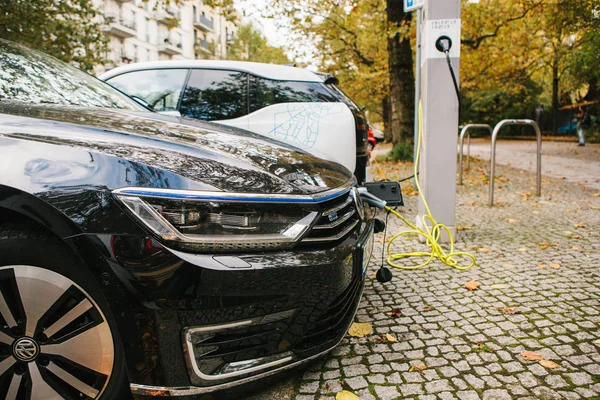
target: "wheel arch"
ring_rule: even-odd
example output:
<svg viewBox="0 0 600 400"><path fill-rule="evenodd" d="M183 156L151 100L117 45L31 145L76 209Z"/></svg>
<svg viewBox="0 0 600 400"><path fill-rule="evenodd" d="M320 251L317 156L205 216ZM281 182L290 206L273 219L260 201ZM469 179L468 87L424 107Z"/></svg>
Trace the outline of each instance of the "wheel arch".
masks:
<svg viewBox="0 0 600 400"><path fill-rule="evenodd" d="M130 380L135 381L141 381L141 377L136 376L137 372L135 365L142 361L139 356L144 353L136 342L139 341L139 331L136 325L133 310L130 305L130 300L114 272L92 240L71 220L51 205L33 195L12 187L0 185L0 224L8 223L27 224L33 225L59 240L78 258L102 291L111 311L111 316L116 323L123 346Z"/></svg>

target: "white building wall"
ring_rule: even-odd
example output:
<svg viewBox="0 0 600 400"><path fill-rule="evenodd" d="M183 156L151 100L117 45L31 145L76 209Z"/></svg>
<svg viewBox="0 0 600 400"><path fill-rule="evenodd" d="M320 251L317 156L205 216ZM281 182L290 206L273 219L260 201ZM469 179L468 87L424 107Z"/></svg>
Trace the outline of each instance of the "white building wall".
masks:
<svg viewBox="0 0 600 400"><path fill-rule="evenodd" d="M202 0L193 0L177 5L172 2L166 10L160 9L155 10L156 0L143 1L139 0L93 0L104 15L104 25L103 30L108 37L110 49L106 56L110 63L96 68L97 74L126 63L162 60L227 58L227 33L230 38L237 33L237 23L226 21L219 9L213 9L203 4ZM164 21L165 14L179 19L177 26L170 28Z"/></svg>

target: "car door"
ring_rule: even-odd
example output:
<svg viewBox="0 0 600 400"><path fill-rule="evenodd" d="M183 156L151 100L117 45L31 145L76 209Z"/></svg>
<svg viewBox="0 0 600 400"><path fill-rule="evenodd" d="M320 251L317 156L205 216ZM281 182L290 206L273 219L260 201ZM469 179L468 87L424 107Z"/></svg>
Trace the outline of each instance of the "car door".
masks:
<svg viewBox="0 0 600 400"><path fill-rule="evenodd" d="M139 98L145 101L155 111L166 114L179 115L178 109L185 83L189 70L185 68L179 69L155 69L141 70L124 73L108 79L105 81L130 96Z"/></svg>
<svg viewBox="0 0 600 400"><path fill-rule="evenodd" d="M239 71L206 69L192 69L180 103L179 110L182 116L207 121L248 129L248 74Z"/></svg>
<svg viewBox="0 0 600 400"><path fill-rule="evenodd" d="M356 161L356 148L354 118L348 106L342 102L321 82L275 80L249 75L249 130L302 148L322 158L340 163L351 171L355 171Z"/></svg>

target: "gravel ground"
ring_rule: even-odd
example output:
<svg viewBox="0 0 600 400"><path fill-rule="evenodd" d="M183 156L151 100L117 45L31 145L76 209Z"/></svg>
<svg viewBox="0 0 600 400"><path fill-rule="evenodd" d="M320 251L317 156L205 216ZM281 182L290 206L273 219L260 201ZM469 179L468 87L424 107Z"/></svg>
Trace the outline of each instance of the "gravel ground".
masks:
<svg viewBox="0 0 600 400"><path fill-rule="evenodd" d="M600 197L594 195L598 190L559 179L543 178L543 197L533 197L535 177L532 173L503 166L498 167L495 208L487 207L487 163L475 161L465 177L465 185L458 188L458 225L462 227L457 248L472 252L477 258L477 266L467 272L460 272L438 262L418 271L394 271L394 280L387 284L379 284L372 275L380 263L382 238L379 234L356 321L373 324L373 334L364 338L347 337L330 355L275 385L248 398L253 400L280 399L310 400L331 399L342 389L353 392L363 400L373 399L466 400L541 399L600 399ZM382 165L391 180L410 175L411 165ZM538 361L526 361L521 354L525 351L532 351L557 364L556 368L545 367ZM414 219L417 201L416 194L406 195L406 206L403 210L410 220ZM394 243L396 251L420 248L416 240ZM399 220L390 218L389 230L393 233L404 229ZM475 279L480 285L477 291L468 291L464 284ZM381 342L386 333L392 335L398 342ZM410 185L403 185L403 191L411 193Z"/></svg>

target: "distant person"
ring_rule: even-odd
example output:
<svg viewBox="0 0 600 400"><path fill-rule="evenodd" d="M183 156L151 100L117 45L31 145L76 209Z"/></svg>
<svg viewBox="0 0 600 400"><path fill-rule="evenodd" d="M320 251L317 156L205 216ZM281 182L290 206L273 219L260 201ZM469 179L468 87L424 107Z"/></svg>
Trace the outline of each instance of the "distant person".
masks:
<svg viewBox="0 0 600 400"><path fill-rule="evenodd" d="M578 107L578 108L576 116L577 122L576 128L579 140L579 146L585 146L584 127L587 117L587 113L585 107Z"/></svg>
<svg viewBox="0 0 600 400"><path fill-rule="evenodd" d="M539 125L542 123L544 112L544 106L541 104L536 108L535 113L535 119L537 124Z"/></svg>

